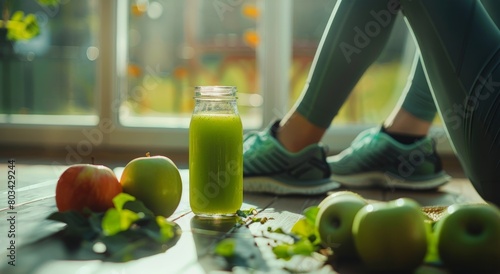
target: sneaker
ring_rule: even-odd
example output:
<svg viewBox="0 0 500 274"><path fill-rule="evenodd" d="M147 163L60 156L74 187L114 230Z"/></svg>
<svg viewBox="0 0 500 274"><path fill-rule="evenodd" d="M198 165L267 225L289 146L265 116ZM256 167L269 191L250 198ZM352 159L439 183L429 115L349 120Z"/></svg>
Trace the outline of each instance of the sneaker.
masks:
<svg viewBox="0 0 500 274"><path fill-rule="evenodd" d="M244 190L250 192L256 192L278 194L291 194L314 195L326 193L330 190L340 187L340 183L330 180L330 170L326 158L326 149L320 144L313 144L296 153L292 153L286 150L277 140L274 136L276 131L279 126L279 120L269 128L261 132L252 132L245 135L243 148L244 166Z"/></svg>
<svg viewBox="0 0 500 274"><path fill-rule="evenodd" d="M373 128L364 131L359 134L347 149L337 155L326 158L332 173L331 178L348 187L369 187L378 186L390 188L417 190L434 189L448 182L452 178L442 170L441 160L436 152L434 141L428 137L409 145L401 144L385 133L380 131L380 128Z"/></svg>

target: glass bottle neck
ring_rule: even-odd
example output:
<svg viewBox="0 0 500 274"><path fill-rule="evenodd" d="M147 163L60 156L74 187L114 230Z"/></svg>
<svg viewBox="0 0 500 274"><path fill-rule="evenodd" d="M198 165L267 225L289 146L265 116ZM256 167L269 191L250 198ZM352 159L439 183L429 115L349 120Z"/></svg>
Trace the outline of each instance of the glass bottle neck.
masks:
<svg viewBox="0 0 500 274"><path fill-rule="evenodd" d="M195 98L195 103L194 114L204 113L211 114L238 114L237 104L236 102L236 98L232 99L226 99L222 100L214 99L199 98Z"/></svg>
<svg viewBox="0 0 500 274"><path fill-rule="evenodd" d="M237 115L238 113L237 105L236 88L231 86L199 86L195 88L195 106L193 114L198 114L202 113L211 114L232 114Z"/></svg>

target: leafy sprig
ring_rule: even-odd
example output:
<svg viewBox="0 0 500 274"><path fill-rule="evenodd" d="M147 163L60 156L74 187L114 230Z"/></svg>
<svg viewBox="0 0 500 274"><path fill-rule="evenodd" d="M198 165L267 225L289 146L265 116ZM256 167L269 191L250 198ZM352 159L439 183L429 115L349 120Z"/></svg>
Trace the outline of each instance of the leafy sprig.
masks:
<svg viewBox="0 0 500 274"><path fill-rule="evenodd" d="M322 248L317 230L315 226L316 218L319 208L315 206L304 209L303 215L305 215L295 223L290 232L286 232L280 227L273 230L270 226L266 232L287 235L291 239L291 243L289 242L274 240L277 244L273 247L273 251L277 258L282 259L289 260L295 255L303 255L308 256ZM241 218L236 225L238 226L245 225L247 226L253 223L260 222L262 225L273 218L261 217L256 216L259 213L254 207L246 210L238 210L235 214ZM224 238L217 243L214 248L214 253L227 258L233 256L236 242L230 238ZM263 234L255 237L268 237Z"/></svg>
<svg viewBox="0 0 500 274"><path fill-rule="evenodd" d="M308 208L306 208L303 212L304 217L298 220L291 229L289 233L285 232L283 229L279 228L275 230L268 228L268 232L278 233L288 235L292 239L293 243L280 243L273 247L273 251L277 258L287 260L291 259L294 255L303 255L308 256L318 251L322 248L319 236L315 225L317 216L319 209L316 205Z"/></svg>
<svg viewBox="0 0 500 274"><path fill-rule="evenodd" d="M160 216L156 216L148 209L144 205L141 201L137 200L133 196L123 193L121 193L113 199L114 208L109 209L103 213L98 213L87 211L85 215L74 211L60 212L56 212L51 214L47 219L65 223L66 225L63 232L63 241L76 248L82 248L89 247L93 254L101 255L105 260L116 261L127 261L135 259L155 253L162 252L174 245L180 236L181 231L178 225Z"/></svg>
<svg viewBox="0 0 500 274"><path fill-rule="evenodd" d="M0 27L7 28L7 38L12 41L23 40L27 40L31 39L39 34L40 30L38 22L36 16L33 14L29 14L25 15L23 11L15 11L12 15L8 21L4 22L6 20L0 20Z"/></svg>
<svg viewBox="0 0 500 274"><path fill-rule="evenodd" d="M17 11L13 12L11 17L12 0L5 0L1 8L0 23L0 28L4 28L7 29L7 39L14 41L25 40L29 40L39 35L40 33L40 29L38 21L36 15L32 13L26 14L22 11ZM54 8L59 6L61 0L36 0L40 5Z"/></svg>

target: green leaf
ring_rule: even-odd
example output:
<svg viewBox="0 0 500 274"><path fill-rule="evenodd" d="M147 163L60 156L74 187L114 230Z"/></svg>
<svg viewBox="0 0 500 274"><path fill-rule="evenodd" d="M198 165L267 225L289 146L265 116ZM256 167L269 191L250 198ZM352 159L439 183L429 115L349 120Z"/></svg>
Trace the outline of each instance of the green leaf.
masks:
<svg viewBox="0 0 500 274"><path fill-rule="evenodd" d="M22 11L17 11L13 13L10 20L13 21L22 21L22 20L24 16L24 12Z"/></svg>
<svg viewBox="0 0 500 274"><path fill-rule="evenodd" d="M8 39L13 41L20 40L27 40L31 39L36 36L40 33L38 22L36 16L33 14L24 15L24 12L20 11L16 11L11 17L7 23L6 26L8 30L7 37Z"/></svg>
<svg viewBox="0 0 500 274"><path fill-rule="evenodd" d="M440 259L437 246L438 242L438 240L432 228L432 224L427 222L426 221L426 225L427 241L428 243L427 247L427 251L426 255L424 259L424 262L430 264L440 264Z"/></svg>
<svg viewBox="0 0 500 274"><path fill-rule="evenodd" d="M304 237L308 238L307 237L314 232L313 231L314 228L310 226L310 225L305 218L301 218L295 223L290 232L298 236Z"/></svg>
<svg viewBox="0 0 500 274"><path fill-rule="evenodd" d="M130 201L135 201L136 199L135 197L129 194L125 193L122 192L115 196L112 201L114 206L118 211L122 210L125 204Z"/></svg>
<svg viewBox="0 0 500 274"><path fill-rule="evenodd" d="M135 201L130 201L126 202L123 206L123 209L129 210L138 213L140 213L147 217L155 217L155 214L145 206L143 202L139 200L133 200Z"/></svg>
<svg viewBox="0 0 500 274"><path fill-rule="evenodd" d="M136 213L125 209L120 211L116 209L112 208L107 210L102 221L102 228L104 235L109 236L113 235L119 232L129 229L131 225L142 217L144 215L141 213Z"/></svg>
<svg viewBox="0 0 500 274"><path fill-rule="evenodd" d="M273 252L276 256L279 259L290 260L293 255L289 253L290 247L290 245L288 244L282 244L275 246L272 250Z"/></svg>
<svg viewBox="0 0 500 274"><path fill-rule="evenodd" d="M130 226L138 220L143 219L147 213L150 217L155 215L149 210L145 207L143 203L139 201L134 197L126 193L121 193L113 198L113 203L115 207L107 210L102 221L102 228L104 235L110 236L130 228Z"/></svg>
<svg viewBox="0 0 500 274"><path fill-rule="evenodd" d="M229 258L233 256L234 256L235 251L236 243L235 239L231 238L226 238L217 243L217 244L214 249L215 254L219 255L223 257Z"/></svg>
<svg viewBox="0 0 500 274"><path fill-rule="evenodd" d="M307 239L302 239L293 245L292 246L292 253L298 255L306 255L306 256L310 255L316 250L312 243Z"/></svg>
<svg viewBox="0 0 500 274"><path fill-rule="evenodd" d="M120 212L116 209L112 208L114 209L110 209L106 212L102 221L102 225L103 233L106 235L114 235L119 232L123 230L121 228L120 216Z"/></svg>
<svg viewBox="0 0 500 274"><path fill-rule="evenodd" d="M273 230L271 227L268 227L267 230L269 232L283 234L287 235L287 233L280 227L277 228Z"/></svg>
<svg viewBox="0 0 500 274"><path fill-rule="evenodd" d="M175 236L175 232L174 230L175 224L166 220L165 218L161 216L157 216L156 219L156 223L158 224L159 228L160 240L161 242L165 242L174 237Z"/></svg>
<svg viewBox="0 0 500 274"><path fill-rule="evenodd" d="M144 257L164 251L175 244L180 237L181 231L180 227L176 224L160 216L156 216L139 201L127 194L121 195L120 193L113 201L116 208L110 208L104 213L97 213L89 211L84 214L76 212L55 212L48 216L48 219L65 223L67 224L63 231L63 241L70 244L75 248L86 249L100 256L107 260L121 262Z"/></svg>
<svg viewBox="0 0 500 274"><path fill-rule="evenodd" d="M314 245L308 240L308 239L304 238L293 244L282 244L278 245L273 248L273 252L278 259L290 260L293 256L298 255L310 256L316 249Z"/></svg>
<svg viewBox="0 0 500 274"><path fill-rule="evenodd" d="M310 225L315 226L316 222L316 218L318 214L319 210L319 207L317 206L313 206L306 208L303 212L303 214L307 221Z"/></svg>
<svg viewBox="0 0 500 274"><path fill-rule="evenodd" d="M319 211L319 208L315 206L305 209L303 213L304 217L298 220L291 229L291 233L295 234L301 238L306 238L314 245L318 246L320 244L320 240L316 226L316 217Z"/></svg>
<svg viewBox="0 0 500 274"><path fill-rule="evenodd" d="M49 215L47 219L64 223L66 224L65 231L66 236L77 237L89 240L95 237L100 231L94 229L89 222L87 218L78 212L74 211L66 211L64 212L55 212Z"/></svg>
<svg viewBox="0 0 500 274"><path fill-rule="evenodd" d="M81 214L75 211L66 211L64 212L54 212L47 217L47 219L65 223L68 224L74 223L78 225L83 224L87 222L86 218Z"/></svg>
<svg viewBox="0 0 500 274"><path fill-rule="evenodd" d="M257 214L257 212L255 208L249 208L251 209L243 210L237 210L236 215L237 213L237 216L244 218L248 218L246 217Z"/></svg>
<svg viewBox="0 0 500 274"><path fill-rule="evenodd" d="M296 235L300 237L298 238L306 238L310 240L312 244L317 245L320 243L320 239L316 228L315 225L311 225L311 223L306 219L308 218L300 218L294 225L291 230L291 234L292 233Z"/></svg>
<svg viewBox="0 0 500 274"><path fill-rule="evenodd" d="M303 212L304 217L300 218L293 226L290 231L290 233L286 233L280 228L273 230L269 227L267 231L270 232L285 234L291 236L294 240L293 244L284 243L278 245L273 248L273 251L277 258L288 260L295 255L303 255L308 256L320 249L320 240L316 226L316 219L319 209L316 205L308 208L306 208Z"/></svg>

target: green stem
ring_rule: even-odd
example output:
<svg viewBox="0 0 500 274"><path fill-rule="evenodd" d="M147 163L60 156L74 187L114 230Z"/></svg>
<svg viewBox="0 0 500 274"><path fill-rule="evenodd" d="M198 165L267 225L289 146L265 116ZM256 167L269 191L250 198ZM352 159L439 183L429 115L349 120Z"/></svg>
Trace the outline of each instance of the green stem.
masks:
<svg viewBox="0 0 500 274"><path fill-rule="evenodd" d="M0 28L8 28L12 29L17 28L24 28L25 26L26 25L22 22L7 20L8 21L0 20Z"/></svg>
<svg viewBox="0 0 500 274"><path fill-rule="evenodd" d="M4 22L8 22L8 21L10 17L10 13L11 1L9 0L5 0L5 1L2 12L2 17Z"/></svg>

